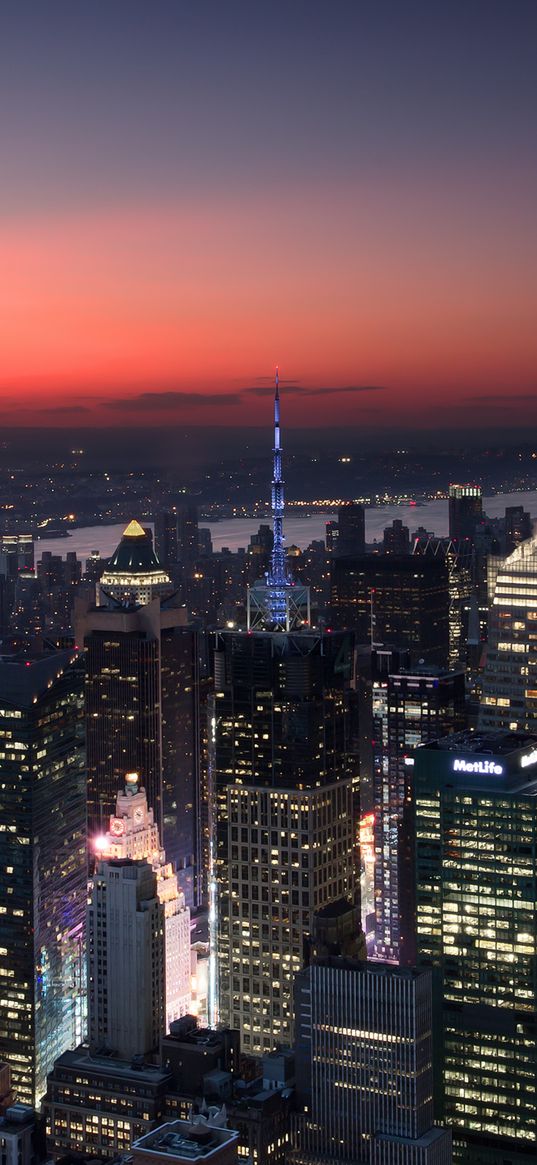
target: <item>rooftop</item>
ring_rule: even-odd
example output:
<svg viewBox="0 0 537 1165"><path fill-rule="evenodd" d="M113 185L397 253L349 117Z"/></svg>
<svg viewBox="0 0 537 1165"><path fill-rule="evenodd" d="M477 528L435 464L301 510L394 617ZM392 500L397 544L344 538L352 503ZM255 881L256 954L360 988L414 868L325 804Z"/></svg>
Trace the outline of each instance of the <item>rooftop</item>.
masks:
<svg viewBox="0 0 537 1165"><path fill-rule="evenodd" d="M366 962L344 956L332 955L316 958L310 966L314 968L318 966L346 972L354 971L358 974L369 975L379 978L393 978L407 980L415 980L430 973L426 968L422 969L370 961Z"/></svg>
<svg viewBox="0 0 537 1165"><path fill-rule="evenodd" d="M81 1045L77 1049L66 1051L56 1061L51 1075L56 1079L59 1070L66 1069L72 1070L90 1077L94 1076L136 1080L137 1082L154 1084L163 1083L170 1079L170 1073L156 1065L141 1063L137 1060L129 1061L118 1059L112 1054L90 1054L89 1048L85 1045Z"/></svg>
<svg viewBox="0 0 537 1165"><path fill-rule="evenodd" d="M537 735L520 732L473 732L469 730L458 733L454 733L422 746L429 750L436 750L492 756L506 756L527 747L537 746Z"/></svg>
<svg viewBox="0 0 537 1165"><path fill-rule="evenodd" d="M162 574L163 570L153 547L151 533L143 528L138 521L133 520L129 523L124 531L118 546L107 565L104 577L115 574L123 575L136 574L148 574L155 572Z"/></svg>
<svg viewBox="0 0 537 1165"><path fill-rule="evenodd" d="M158 1156L169 1156L179 1161L201 1161L218 1155L219 1151L231 1142L238 1140L238 1133L216 1124L209 1123L202 1118L194 1121L179 1120L165 1124L142 1137L133 1144L133 1154L136 1161L137 1151Z"/></svg>
<svg viewBox="0 0 537 1165"><path fill-rule="evenodd" d="M3 653L3 645L0 643L0 700L12 707L24 708L31 707L32 703L46 692L74 660L77 654L76 649L34 651L23 649L15 652Z"/></svg>

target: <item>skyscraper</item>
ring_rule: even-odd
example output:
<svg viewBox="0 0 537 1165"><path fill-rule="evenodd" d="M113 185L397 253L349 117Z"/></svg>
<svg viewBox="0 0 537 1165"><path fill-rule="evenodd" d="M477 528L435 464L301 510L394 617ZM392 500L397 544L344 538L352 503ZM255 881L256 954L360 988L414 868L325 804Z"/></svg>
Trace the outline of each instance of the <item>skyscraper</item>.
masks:
<svg viewBox="0 0 537 1165"><path fill-rule="evenodd" d="M173 588L170 578L160 563L153 548L151 533L144 528L134 519L126 526L119 544L102 574L98 588L98 601L105 605L110 598L127 604L138 603L147 603L157 596L171 595Z"/></svg>
<svg viewBox="0 0 537 1165"><path fill-rule="evenodd" d="M195 502L186 500L177 504L177 537L178 561L188 564L194 562L199 551L198 536L198 508Z"/></svg>
<svg viewBox="0 0 537 1165"><path fill-rule="evenodd" d="M214 696L210 708L209 774L214 815L212 827L212 940L219 1020L240 1030L242 1047L251 1052L271 1050L278 1041L289 1041L292 1030L292 977L300 966L314 911L343 895L353 896L356 888L354 847L357 824L353 801L358 770L349 754L346 685L351 677L352 637L309 629L309 594L291 577L284 551L279 388L276 378L274 460L272 495L274 540L270 568L264 580L249 589L249 631L216 633Z"/></svg>
<svg viewBox="0 0 537 1165"><path fill-rule="evenodd" d="M480 486L467 484L449 484L449 538L461 541L465 539L473 539L483 516L482 503L482 491Z"/></svg>
<svg viewBox="0 0 537 1165"><path fill-rule="evenodd" d="M459 733L417 749L415 757L416 845L418 966L434 969L438 1030L435 1042L438 1070L435 1092L439 1112L453 1128L455 1160L466 1164L521 1165L535 1159L537 1140L537 903L535 865L537 841L537 736L509 733Z"/></svg>
<svg viewBox="0 0 537 1165"><path fill-rule="evenodd" d="M9 656L5 648L0 660L0 977L0 1058L10 1065L17 1099L37 1107L45 1091L46 1076L56 1057L83 1037L85 1009L84 943L86 896L85 842L86 804L84 772L83 671L80 658L75 651L25 651Z"/></svg>
<svg viewBox="0 0 537 1165"><path fill-rule="evenodd" d="M292 1159L305 1165L326 1161L370 1162L375 1165L451 1165L451 1132L433 1126L433 1098L432 997L430 972L358 961L337 955L317 957L295 979L296 1035L296 1088L298 1112L296 1149Z"/></svg>
<svg viewBox="0 0 537 1165"><path fill-rule="evenodd" d="M157 895L164 908L166 1019L166 1031L174 1020L188 1013L191 999L190 980L190 912L185 905L184 894L178 888L177 877L172 864L168 862L160 842L159 833L152 810L148 808L145 790L140 784L138 773L126 773L124 790L118 792L115 814L110 817L108 833L96 839L95 848L99 859L116 859L148 860L157 878Z"/></svg>
<svg viewBox="0 0 537 1165"><path fill-rule="evenodd" d="M155 515L154 523L155 535L155 547L159 562L167 571L178 564L178 541L177 514L175 510L159 510Z"/></svg>
<svg viewBox="0 0 537 1165"><path fill-rule="evenodd" d="M88 986L90 1051L108 1049L124 1060L156 1053L165 1025L165 909L158 896L157 876L149 862L121 858L97 861L88 909Z"/></svg>
<svg viewBox="0 0 537 1165"><path fill-rule="evenodd" d="M363 505L356 503L349 503L340 507L338 511L338 536L336 546L336 551L339 555L350 556L365 554L365 511Z"/></svg>
<svg viewBox="0 0 537 1165"><path fill-rule="evenodd" d="M385 528L383 538L383 547L384 553L394 555L402 555L410 553L410 535L408 526L404 525L401 519L394 519L391 525Z"/></svg>
<svg viewBox="0 0 537 1165"><path fill-rule="evenodd" d="M479 721L480 728L487 730L531 731L535 726L537 710L537 536L520 544L505 560L492 561L493 569L489 577L490 587L489 631Z"/></svg>
<svg viewBox="0 0 537 1165"><path fill-rule="evenodd" d="M449 606L448 573L446 563L432 558L418 558L411 555L369 555L351 558L337 557L333 560L331 607L334 626L353 629L358 643L384 644L410 650L413 659L446 667L449 653Z"/></svg>
<svg viewBox="0 0 537 1165"><path fill-rule="evenodd" d="M408 965L415 964L414 829L412 798L413 788L413 759L416 748L429 741L466 728L464 672L449 672L422 665L410 670L398 671L373 681L374 792L375 882L375 953L378 957Z"/></svg>
<svg viewBox="0 0 537 1165"><path fill-rule="evenodd" d="M512 553L521 542L531 538L533 530L533 524L530 513L524 510L523 506L506 507L505 516L505 550L508 555Z"/></svg>
<svg viewBox="0 0 537 1165"><path fill-rule="evenodd" d="M186 608L175 605L174 599L157 597L146 603L112 601L109 606L95 606L84 600L75 605L75 632L86 658L86 681L85 694L88 788L88 830L90 839L103 831L114 808L117 790L127 771L142 772L148 800L154 812L168 860L176 864L180 883L189 905L197 903L201 896L199 782L199 670L197 633L188 623Z"/></svg>
<svg viewBox="0 0 537 1165"><path fill-rule="evenodd" d="M213 826L215 941L218 958L219 1019L241 1031L241 1042L248 1051L270 1050L277 1041L289 1041L292 1028L291 977L301 967L304 943L310 931L313 912L336 898L355 893L355 846L357 823L354 807L355 769L348 747L345 684L351 673L351 644L349 635L301 631L293 633L218 632L215 655L215 692L211 707L210 773L215 819Z"/></svg>
<svg viewBox="0 0 537 1165"><path fill-rule="evenodd" d="M468 659L468 647L470 635L472 631L472 617L477 618L477 602L478 590L476 582L476 561L473 544L468 541L454 541L427 536L424 539L417 537L412 550L413 555L431 557L445 561L448 575L449 607L449 666L454 667L467 664Z"/></svg>

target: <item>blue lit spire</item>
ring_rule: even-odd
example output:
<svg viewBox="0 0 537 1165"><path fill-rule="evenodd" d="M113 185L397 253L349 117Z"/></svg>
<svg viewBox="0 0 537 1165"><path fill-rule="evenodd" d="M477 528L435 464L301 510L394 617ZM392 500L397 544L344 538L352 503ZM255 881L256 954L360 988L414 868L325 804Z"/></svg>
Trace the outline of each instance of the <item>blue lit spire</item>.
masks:
<svg viewBox="0 0 537 1165"><path fill-rule="evenodd" d="M275 380L274 418L273 476L271 493L272 497L273 545L270 567L263 580L255 583L248 589L248 629L287 631L310 624L310 604L308 588L294 582L286 560L283 529L284 499L284 483L282 477L282 457L280 417L279 372L276 367Z"/></svg>
<svg viewBox="0 0 537 1165"><path fill-rule="evenodd" d="M284 500L284 483L282 477L282 454L280 420L279 372L276 367L275 381L273 469L272 492L273 548L271 558L271 568L268 575L268 580L273 586L284 585L289 581L285 554L283 528Z"/></svg>

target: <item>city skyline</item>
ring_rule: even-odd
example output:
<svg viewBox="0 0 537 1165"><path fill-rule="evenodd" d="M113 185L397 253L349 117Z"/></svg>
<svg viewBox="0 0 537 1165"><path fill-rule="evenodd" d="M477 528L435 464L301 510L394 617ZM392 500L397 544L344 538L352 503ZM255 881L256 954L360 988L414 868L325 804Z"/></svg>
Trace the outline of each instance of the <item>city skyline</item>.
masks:
<svg viewBox="0 0 537 1165"><path fill-rule="evenodd" d="M367 429L513 426L535 415L535 344L532 307L535 300L535 73L532 48L537 21L534 5L519 0L514 14L497 2L432 11L426 4L376 6L300 4L262 9L239 3L185 7L164 1L155 9L118 2L100 21L98 13L62 3L25 16L15 6L4 13L2 87L9 91L0 244L8 277L0 294L3 367L0 383L0 419L4 426L156 427L169 424L247 426L264 424L273 368L280 363L288 427L346 425Z"/></svg>

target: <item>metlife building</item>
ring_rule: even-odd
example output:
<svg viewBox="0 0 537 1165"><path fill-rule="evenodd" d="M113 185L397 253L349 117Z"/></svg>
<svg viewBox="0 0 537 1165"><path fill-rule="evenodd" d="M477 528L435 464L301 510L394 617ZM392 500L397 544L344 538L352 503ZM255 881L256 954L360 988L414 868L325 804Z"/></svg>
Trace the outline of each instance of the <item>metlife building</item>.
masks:
<svg viewBox="0 0 537 1165"><path fill-rule="evenodd" d="M520 1165L537 1159L537 735L504 732L487 734L468 732L452 735L418 749L415 754L416 863L418 966L433 968L435 1003L435 1057L438 1073L435 1095L439 1101L437 1116L453 1126L454 1161L484 1165Z"/></svg>

